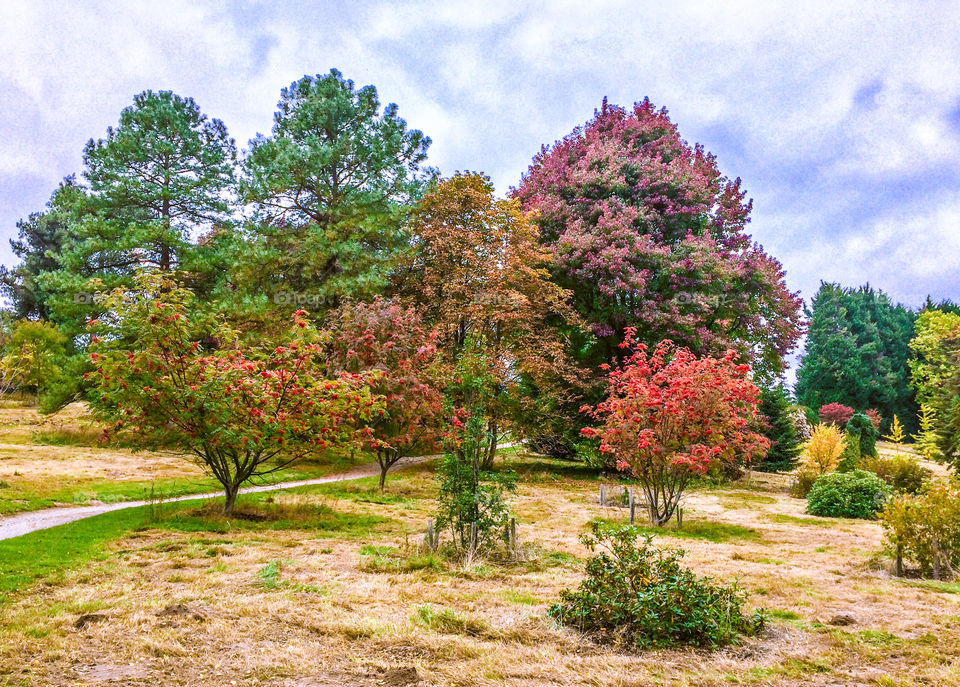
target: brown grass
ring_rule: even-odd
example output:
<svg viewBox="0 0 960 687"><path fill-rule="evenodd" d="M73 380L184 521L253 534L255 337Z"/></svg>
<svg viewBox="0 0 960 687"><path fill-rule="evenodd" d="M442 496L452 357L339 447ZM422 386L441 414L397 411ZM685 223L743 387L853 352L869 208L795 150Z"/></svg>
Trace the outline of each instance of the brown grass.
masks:
<svg viewBox="0 0 960 687"><path fill-rule="evenodd" d="M393 489L404 496L387 505L317 494L282 497L281 507L294 513L319 503L343 513L384 515L397 524L363 539L297 530L190 534L148 529L114 545L111 558L21 593L2 609L0 624L0 674L15 684L40 685L104 684L223 685L349 685L406 684L412 666L426 685L923 685L960 684L960 596L907 585L868 565L882 540L879 525L863 521L811 519L803 514L804 502L786 495L786 476L754 475L745 484L690 493L685 502L687 518L747 526L762 534L757 540L708 541L660 539L688 550L687 562L701 573L739 581L751 595L749 602L777 611L766 636L720 651L623 652L593 645L571 630L554 627L545 612L562 589L578 584L581 569L559 553L585 556L577 537L593 517L624 518L624 510L596 505L596 482L573 478L525 484L516 501L521 538L539 554L504 568L488 563L404 572L366 567L359 552L363 545L413 547L432 508L432 477L420 471L394 478ZM828 623L838 613L852 613L857 624L836 628ZM194 614L156 615L170 604L185 604ZM91 611L106 617L76 629L77 618ZM814 520L801 526L789 518Z"/></svg>

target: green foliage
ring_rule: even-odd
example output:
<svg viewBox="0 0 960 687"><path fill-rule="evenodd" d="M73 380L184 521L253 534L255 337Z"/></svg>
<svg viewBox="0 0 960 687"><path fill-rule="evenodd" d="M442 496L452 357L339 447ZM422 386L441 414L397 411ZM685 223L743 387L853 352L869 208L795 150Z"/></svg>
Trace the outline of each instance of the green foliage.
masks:
<svg viewBox="0 0 960 687"><path fill-rule="evenodd" d="M60 398L64 388L76 388L78 378L76 361L68 356L69 341L55 324L41 321L20 320L14 326L0 349L0 392L16 389L37 394L42 410L56 409L51 401ZM79 367L84 366L81 360Z"/></svg>
<svg viewBox="0 0 960 687"><path fill-rule="evenodd" d="M794 417L794 411L783 385L761 389L759 410L766 420L766 425L763 432L771 444L765 455L754 467L759 470L771 472L792 470L795 466L798 458L803 449Z"/></svg>
<svg viewBox="0 0 960 687"><path fill-rule="evenodd" d="M932 475L931 471L923 467L917 459L902 455L897 455L889 458L885 457L864 458L857 467L876 474L893 488L895 492L915 494L920 492L924 485Z"/></svg>
<svg viewBox="0 0 960 687"><path fill-rule="evenodd" d="M83 322L97 312L89 280L99 278L106 289L129 285L138 269L180 270L188 276L197 270L195 254L203 249L193 241L197 235L228 224L237 148L220 119L208 119L193 100L167 91L146 91L135 96L133 104L121 112L119 125L108 129L105 139L88 141L84 153L86 186L61 187L52 206L69 228L56 259L59 269L40 275L39 283L50 295L48 302L55 320L62 323L71 337L82 332Z"/></svg>
<svg viewBox="0 0 960 687"><path fill-rule="evenodd" d="M735 584L727 586L715 584L711 578L699 577L679 563L685 552L681 549L659 549L653 546L650 535L639 537L635 528L624 526L605 528L595 522L591 533L582 537L583 543L595 554L586 562L586 577L576 591L563 590L558 603L549 609L549 614L561 623L600 635L603 639L634 644L643 648L683 645L717 647L736 641L740 634L755 634L764 628L765 614L761 609L748 618L741 613L744 595Z"/></svg>
<svg viewBox="0 0 960 687"><path fill-rule="evenodd" d="M861 458L860 441L860 433L848 430L845 434L845 440L843 453L841 455L837 468L837 472L843 473L847 473L855 469Z"/></svg>
<svg viewBox="0 0 960 687"><path fill-rule="evenodd" d="M847 473L834 473L822 476L814 483L807 496L808 503L807 513L823 517L839 517L873 519L882 508L892 492L891 487L874 473L858 469Z"/></svg>
<svg viewBox="0 0 960 687"><path fill-rule="evenodd" d="M881 523L892 554L900 553L904 558L919 564L922 575L939 579L949 579L960 563L960 483L953 479L932 481L921 495L903 494L891 499L884 510Z"/></svg>
<svg viewBox="0 0 960 687"><path fill-rule="evenodd" d="M859 436L859 453L864 456L876 457L877 453L876 448L876 441L878 436L878 432L870 418L864 413L855 413L847 423L846 427L847 433L856 432Z"/></svg>
<svg viewBox="0 0 960 687"><path fill-rule="evenodd" d="M317 313L334 306L345 296L364 298L384 290L394 261L409 245L405 225L409 210L433 177L433 169L420 169L431 141L418 130L408 130L394 103L381 111L375 86L357 87L334 68L326 75L306 76L282 90L271 136L259 135L251 141L241 184L241 197L255 209L255 223L250 227L252 244L244 247L244 261L237 265L239 280L251 295L271 298L276 305L304 306Z"/></svg>
<svg viewBox="0 0 960 687"><path fill-rule="evenodd" d="M956 467L960 466L960 315L938 310L924 310L917 320L917 335L910 344L917 357L912 363L913 379L922 408L921 420L923 424L918 438L924 455L943 460Z"/></svg>
<svg viewBox="0 0 960 687"><path fill-rule="evenodd" d="M910 356L909 342L913 335L915 314L904 306L893 304L885 294L866 285L856 289L844 288L836 284L823 283L812 302L806 347L797 375L796 392L799 403L818 408L833 401L857 408L877 408L884 417L900 416L911 431L917 407L911 387L908 360Z"/></svg>

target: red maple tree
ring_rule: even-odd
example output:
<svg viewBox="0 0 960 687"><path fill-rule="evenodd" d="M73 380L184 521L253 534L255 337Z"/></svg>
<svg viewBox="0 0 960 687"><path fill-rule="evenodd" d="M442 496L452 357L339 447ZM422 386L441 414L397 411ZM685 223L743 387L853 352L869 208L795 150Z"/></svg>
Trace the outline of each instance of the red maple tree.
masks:
<svg viewBox="0 0 960 687"><path fill-rule="evenodd" d="M365 423L370 431L364 438L365 443L375 454L381 470L379 485L383 489L388 470L405 456L436 451L444 423L443 410L443 374L436 343L436 331L427 331L415 309L398 305L378 296L370 303L346 304L335 313L331 322L333 337L329 346L328 361L331 370L346 373L365 373L370 378L371 390L383 402L383 406Z"/></svg>
<svg viewBox="0 0 960 687"><path fill-rule="evenodd" d="M600 451L615 455L619 469L630 471L640 482L646 494L653 523L661 525L671 519L690 476L706 471L711 462L745 460L764 453L770 442L750 428L756 421L759 391L748 377L749 366L736 363L737 353L731 350L721 358L699 357L665 339L649 353L646 346L635 342L635 330L627 328L625 340L619 345L630 354L623 363L612 368L608 365L600 366L609 372L607 398L595 408L586 406L582 409L603 424L598 428L584 428L583 435L600 437Z"/></svg>

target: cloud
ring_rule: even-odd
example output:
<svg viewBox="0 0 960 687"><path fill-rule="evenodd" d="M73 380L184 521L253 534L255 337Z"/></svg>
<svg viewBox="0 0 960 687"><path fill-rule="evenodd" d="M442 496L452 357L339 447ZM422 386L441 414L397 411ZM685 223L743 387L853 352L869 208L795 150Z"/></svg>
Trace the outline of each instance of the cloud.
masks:
<svg viewBox="0 0 960 687"><path fill-rule="evenodd" d="M431 162L445 171L476 169L490 172L501 192L516 183L541 144L552 142L589 118L604 96L625 105L649 95L657 105L667 106L685 138L705 144L728 175L741 177L756 202L752 232L786 266L790 285L811 297L821 278L855 285L865 280L916 306L926 294L956 297L960 176L955 164L960 139L960 5L945 3L728 2L638 3L627 0L590 5L580 2L350 2L307 4L291 1L195 4L187 1L67 4L38 0L14 3L0 32L0 135L0 235L13 235L15 219L41 207L61 176L79 170L83 142L102 135L138 90L168 88L195 97L208 114L224 119L241 146L258 131L268 132L280 89L300 76L337 67L360 84L375 83L384 102L397 102L407 123L432 137ZM3 245L0 262L10 261Z"/></svg>

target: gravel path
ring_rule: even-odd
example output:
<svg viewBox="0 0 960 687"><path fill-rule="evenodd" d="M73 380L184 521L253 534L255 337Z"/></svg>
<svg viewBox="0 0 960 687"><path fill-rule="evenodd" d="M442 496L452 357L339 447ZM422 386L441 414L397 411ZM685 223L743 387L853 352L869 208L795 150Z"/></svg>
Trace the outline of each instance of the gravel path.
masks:
<svg viewBox="0 0 960 687"><path fill-rule="evenodd" d="M54 527L105 513L147 505L150 501L139 500L97 505L58 507L0 517L0 540L13 538L32 532ZM374 462L343 473L317 478L241 488L240 494L275 491L311 485L363 478L379 474L379 466ZM222 496L222 492L209 492L161 499L153 503L166 503L197 499L208 499ZM398 466L407 467L429 459L429 456L401 460Z"/></svg>

